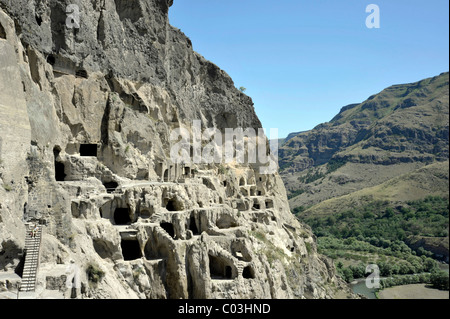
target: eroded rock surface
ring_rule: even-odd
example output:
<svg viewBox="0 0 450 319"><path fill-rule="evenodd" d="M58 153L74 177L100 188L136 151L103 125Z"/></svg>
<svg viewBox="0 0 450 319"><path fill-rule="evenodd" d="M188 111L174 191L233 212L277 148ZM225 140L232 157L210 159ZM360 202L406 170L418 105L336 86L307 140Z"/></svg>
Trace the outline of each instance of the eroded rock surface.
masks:
<svg viewBox="0 0 450 319"><path fill-rule="evenodd" d="M0 282L0 291L17 292L17 274L23 261L25 221L39 221L44 229L35 298L209 298L329 298L349 294L347 288L336 276L333 263L317 253L314 235L290 214L284 187L278 173L262 175L257 164L177 164L170 160L170 131L200 119L203 128L260 128L261 124L254 111L252 100L235 88L232 80L225 72L192 50L192 43L182 32L168 24L168 11L173 2L165 0L126 0L79 1L81 17L79 30L65 27L67 1L14 1L0 0L0 186L0 270L6 279ZM66 288L66 279L75 272L80 283L74 294Z"/></svg>

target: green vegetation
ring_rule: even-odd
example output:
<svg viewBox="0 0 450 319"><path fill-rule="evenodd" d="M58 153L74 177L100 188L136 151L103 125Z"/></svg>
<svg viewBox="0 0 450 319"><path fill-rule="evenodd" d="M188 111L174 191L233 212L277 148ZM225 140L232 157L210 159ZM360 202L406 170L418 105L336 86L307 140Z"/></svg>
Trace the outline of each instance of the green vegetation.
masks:
<svg viewBox="0 0 450 319"><path fill-rule="evenodd" d="M3 184L3 188L8 192L12 191L12 189L11 185L7 184Z"/></svg>
<svg viewBox="0 0 450 319"><path fill-rule="evenodd" d="M437 196L431 196L422 200L412 201L400 206L394 206L390 202L382 201L374 201L358 209L351 209L334 215L309 217L304 221L312 227L313 231L318 237L318 248L319 252L337 261L337 271L345 281L349 282L356 278L365 277L365 265L376 263L380 269L381 276L404 275L436 271L438 264L433 258L433 254L419 246L415 251L406 244L407 239L414 235L434 237L443 237L448 236L447 230L449 225L449 199Z"/></svg>
<svg viewBox="0 0 450 319"><path fill-rule="evenodd" d="M309 169L306 175L302 176L298 178L299 181L304 184L308 184L323 178L328 174L329 174L337 170L341 167L343 166L347 163L345 160L341 159L332 159L327 163L326 168L326 172L321 171L319 167L318 169L313 168ZM290 163L286 163L287 166ZM297 190L301 192L301 189ZM300 192L299 194L295 196L297 196L301 194ZM282 169L281 165L280 168Z"/></svg>
<svg viewBox="0 0 450 319"><path fill-rule="evenodd" d="M99 268L99 266L95 264L89 264L86 270L89 282L96 284L97 283L101 281L105 275L105 272Z"/></svg>
<svg viewBox="0 0 450 319"><path fill-rule="evenodd" d="M430 278L430 282L434 288L442 290L449 290L449 273L441 270L432 273Z"/></svg>
<svg viewBox="0 0 450 319"><path fill-rule="evenodd" d="M293 214L296 215L300 214L302 212L306 209L304 206L298 206L300 207L295 207L292 211Z"/></svg>
<svg viewBox="0 0 450 319"><path fill-rule="evenodd" d="M384 279L380 280L380 289L390 288L390 287L403 285L414 284L419 284L424 283L428 284L432 281L430 279L432 274L428 274L422 273L423 274L407 275L399 276L399 275Z"/></svg>
<svg viewBox="0 0 450 319"><path fill-rule="evenodd" d="M326 174L323 173L318 170L314 171L315 170L310 169L305 176L303 176L299 177L299 181L302 183L307 184L311 183L324 177L325 177Z"/></svg>
<svg viewBox="0 0 450 319"><path fill-rule="evenodd" d="M222 175L223 175L227 172L227 168L223 165L221 165L223 164L219 165L218 169L218 173Z"/></svg>
<svg viewBox="0 0 450 319"><path fill-rule="evenodd" d="M448 236L449 216L449 203L448 199L437 196L431 196L421 200L408 202L406 205L393 207L391 203L387 201L374 201L362 207L348 210L335 215L318 217L314 216L308 218L304 221L311 226L317 236L329 236L340 238L359 237L377 247L386 246L392 241L404 241L408 236L415 235L434 237L443 237Z"/></svg>
<svg viewBox="0 0 450 319"><path fill-rule="evenodd" d="M327 173L331 173L337 170L342 167L347 163L345 160L341 159L331 159L327 164Z"/></svg>
<svg viewBox="0 0 450 319"><path fill-rule="evenodd" d="M243 93L247 90L245 87L241 86L240 88L239 86L239 91Z"/></svg>
<svg viewBox="0 0 450 319"><path fill-rule="evenodd" d="M449 274L446 272L441 270L437 270L430 273L423 273L419 274L409 275L400 276L398 275L383 279L380 282L381 289L383 289L395 286L414 284L420 284L424 283L426 284L430 284L433 288L441 290L449 290Z"/></svg>
<svg viewBox="0 0 450 319"><path fill-rule="evenodd" d="M324 254L337 261L337 269L342 278L350 283L354 278L361 278L365 276L365 269L367 264L377 264L380 270L380 276L386 276L412 274L426 272L430 272L436 270L438 266L437 262L431 258L424 255L419 257L404 242L383 242L390 245L385 247L377 247L367 242L359 240L353 237L345 239L339 239L332 237L318 237L318 248L320 253ZM344 262L349 265L344 267Z"/></svg>
<svg viewBox="0 0 450 319"><path fill-rule="evenodd" d="M300 189L290 192L290 194L288 194L288 199L290 199L300 195L304 193L305 191L303 189Z"/></svg>

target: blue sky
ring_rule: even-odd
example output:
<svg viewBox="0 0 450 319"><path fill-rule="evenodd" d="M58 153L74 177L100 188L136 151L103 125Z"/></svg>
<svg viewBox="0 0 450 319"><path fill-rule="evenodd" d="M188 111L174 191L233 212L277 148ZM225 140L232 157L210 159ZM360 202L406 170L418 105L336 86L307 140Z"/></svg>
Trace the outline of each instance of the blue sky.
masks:
<svg viewBox="0 0 450 319"><path fill-rule="evenodd" d="M213 62L232 77L236 87L244 86L255 103L255 108L264 128L279 128L279 137L285 137L288 133L312 129L318 124L328 121L345 105L362 102L372 95L391 85L414 82L449 70L449 0L238 0L175 0L169 12L170 23L184 32L192 41L194 50ZM373 3L380 7L380 29L368 29L365 23L367 16L366 7Z"/></svg>

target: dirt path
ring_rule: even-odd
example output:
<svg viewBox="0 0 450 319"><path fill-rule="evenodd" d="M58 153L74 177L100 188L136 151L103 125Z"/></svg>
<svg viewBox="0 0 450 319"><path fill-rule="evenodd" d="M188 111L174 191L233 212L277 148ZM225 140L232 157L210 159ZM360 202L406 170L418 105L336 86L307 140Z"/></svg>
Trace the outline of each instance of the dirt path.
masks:
<svg viewBox="0 0 450 319"><path fill-rule="evenodd" d="M385 289L379 292L379 299L449 299L449 291L443 291L435 289L428 288L426 284L414 284L410 285L403 285Z"/></svg>

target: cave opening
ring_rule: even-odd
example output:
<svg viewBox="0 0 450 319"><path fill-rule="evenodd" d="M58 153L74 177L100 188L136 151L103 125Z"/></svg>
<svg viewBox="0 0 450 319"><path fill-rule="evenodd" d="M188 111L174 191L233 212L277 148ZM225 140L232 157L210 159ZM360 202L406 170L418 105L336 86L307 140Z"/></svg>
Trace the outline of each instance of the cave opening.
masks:
<svg viewBox="0 0 450 319"><path fill-rule="evenodd" d="M253 208L258 210L261 209L261 204L260 206L259 202L255 201L253 205Z"/></svg>
<svg viewBox="0 0 450 319"><path fill-rule="evenodd" d="M164 172L163 177L164 175L164 182L168 182L169 180L169 171L167 168Z"/></svg>
<svg viewBox="0 0 450 319"><path fill-rule="evenodd" d="M274 204L272 200L266 200L265 202L266 208L273 208L274 206Z"/></svg>
<svg viewBox="0 0 450 319"><path fill-rule="evenodd" d="M175 233L174 228L172 223L171 223L164 222L160 224L161 228L162 228L173 238L175 237Z"/></svg>
<svg viewBox="0 0 450 319"><path fill-rule="evenodd" d="M35 18L36 22L40 27L42 23L42 18L38 15L36 13Z"/></svg>
<svg viewBox="0 0 450 319"><path fill-rule="evenodd" d="M0 37L1 39L5 39L6 41L6 32L4 28L0 22Z"/></svg>
<svg viewBox="0 0 450 319"><path fill-rule="evenodd" d="M103 184L107 191L107 193L113 193L117 188L119 186L117 182L113 181L109 182L103 182Z"/></svg>
<svg viewBox="0 0 450 319"><path fill-rule="evenodd" d="M114 214L114 223L117 225L126 225L131 224L131 222L130 213L128 208L116 208Z"/></svg>
<svg viewBox="0 0 450 319"><path fill-rule="evenodd" d="M56 60L56 59L54 55L50 54L47 58L46 62L47 60L47 64L48 63L53 66L54 64L55 66Z"/></svg>
<svg viewBox="0 0 450 319"><path fill-rule="evenodd" d="M94 239L93 242L94 249L101 258L104 259L111 257L109 251L107 244L102 240L100 239Z"/></svg>
<svg viewBox="0 0 450 319"><path fill-rule="evenodd" d="M210 255L209 256L209 264L210 274L212 279L232 279L232 267L226 264L226 260L223 258L218 257Z"/></svg>
<svg viewBox="0 0 450 319"><path fill-rule="evenodd" d="M98 145L96 144L81 144L80 147L80 156L93 157L97 157L98 147Z"/></svg>
<svg viewBox="0 0 450 319"><path fill-rule="evenodd" d="M225 278L227 279L231 279L232 277L232 270L231 266L226 266L225 269Z"/></svg>
<svg viewBox="0 0 450 319"><path fill-rule="evenodd" d="M200 235L200 233L197 227L196 222L195 216L191 215L190 217L189 226L189 230L191 230L194 236L195 235Z"/></svg>
<svg viewBox="0 0 450 319"><path fill-rule="evenodd" d="M181 211L179 205L175 199L170 199L167 201L166 208L169 211Z"/></svg>
<svg viewBox="0 0 450 319"><path fill-rule="evenodd" d="M253 268L249 266L246 266L243 270L243 274L242 274L244 279L254 279L255 277L255 272Z"/></svg>
<svg viewBox="0 0 450 319"><path fill-rule="evenodd" d="M63 163L55 161L55 177L56 181L65 181L66 174L65 173L65 166Z"/></svg>
<svg viewBox="0 0 450 319"><path fill-rule="evenodd" d="M139 259L143 257L141 249L138 241L136 240L126 240L122 239L121 243L122 253L124 260L127 261Z"/></svg>
<svg viewBox="0 0 450 319"><path fill-rule="evenodd" d="M243 177L240 179L239 186L245 186L245 179Z"/></svg>
<svg viewBox="0 0 450 319"><path fill-rule="evenodd" d="M153 209L141 209L139 215L141 218L146 219L150 218L153 214Z"/></svg>
<svg viewBox="0 0 450 319"><path fill-rule="evenodd" d="M88 76L87 71L85 69L79 68L81 69L77 69L75 72L76 77L86 78L87 80Z"/></svg>
<svg viewBox="0 0 450 319"><path fill-rule="evenodd" d="M144 249L145 258L148 260L164 259L169 257L169 251L167 246L161 243L156 242L154 238L150 238L147 242Z"/></svg>
<svg viewBox="0 0 450 319"><path fill-rule="evenodd" d="M65 167L63 163L57 160L60 154L61 150L62 149L58 146L55 146L53 149L54 160L55 170L55 177L56 181L64 181L66 176L65 171Z"/></svg>

